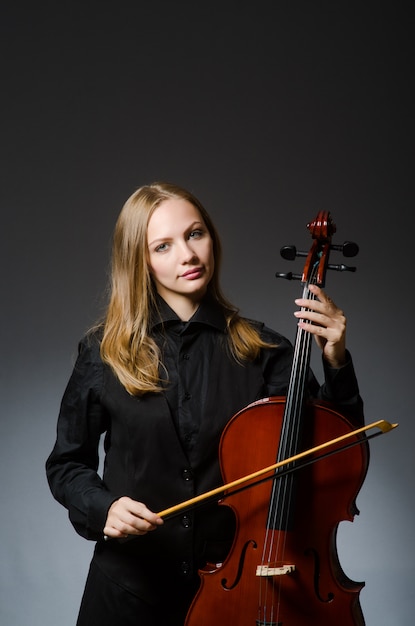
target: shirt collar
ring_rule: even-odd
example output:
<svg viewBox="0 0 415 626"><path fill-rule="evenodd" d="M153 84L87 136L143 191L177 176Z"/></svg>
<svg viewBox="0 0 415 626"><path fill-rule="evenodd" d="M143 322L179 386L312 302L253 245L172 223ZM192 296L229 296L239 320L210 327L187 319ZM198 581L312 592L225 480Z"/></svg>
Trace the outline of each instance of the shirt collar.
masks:
<svg viewBox="0 0 415 626"><path fill-rule="evenodd" d="M199 324L211 326L225 333L227 325L223 307L208 293L200 304L197 310L187 323L187 325ZM156 294L156 307L151 314L150 327L152 330L158 326L167 324L170 322L180 322L181 320L174 311L160 295Z"/></svg>

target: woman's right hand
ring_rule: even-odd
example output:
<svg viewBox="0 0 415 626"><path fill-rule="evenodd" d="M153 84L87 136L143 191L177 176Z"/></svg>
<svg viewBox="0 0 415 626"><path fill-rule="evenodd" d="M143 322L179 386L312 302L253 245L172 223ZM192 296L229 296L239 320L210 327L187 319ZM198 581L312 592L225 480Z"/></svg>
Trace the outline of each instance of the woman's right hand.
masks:
<svg viewBox="0 0 415 626"><path fill-rule="evenodd" d="M143 503L134 500L126 496L124 496L114 502L109 508L106 523L104 529L104 536L112 538L125 538L131 535L143 535L150 531L154 530L159 526L163 524L162 518L148 509Z"/></svg>

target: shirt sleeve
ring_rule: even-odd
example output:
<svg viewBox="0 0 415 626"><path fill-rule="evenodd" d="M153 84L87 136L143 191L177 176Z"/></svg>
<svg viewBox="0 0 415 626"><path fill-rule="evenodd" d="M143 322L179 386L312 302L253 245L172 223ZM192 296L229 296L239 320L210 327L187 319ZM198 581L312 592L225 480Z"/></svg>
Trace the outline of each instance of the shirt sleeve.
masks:
<svg viewBox="0 0 415 626"><path fill-rule="evenodd" d="M46 472L49 485L55 499L68 509L69 517L76 531L82 536L88 539L96 540L102 537L108 509L116 498L111 494L98 474L99 459L98 454L100 436L108 429L108 417L100 402L100 393L103 375L103 365L99 355L99 344L95 338L87 338L80 343L77 360L63 397L58 418L56 443L46 462Z"/></svg>
<svg viewBox="0 0 415 626"><path fill-rule="evenodd" d="M317 393L317 397L323 400L333 403L337 411L348 417L358 426L363 425L364 421L363 402L360 393L351 355L346 350L346 362L341 368L331 368L323 357L323 368L325 380Z"/></svg>
<svg viewBox="0 0 415 626"><path fill-rule="evenodd" d="M346 350L346 363L340 368L331 368L323 357L324 382L321 384L310 369L308 379L308 393L311 398L331 403L336 411L342 414L357 426L361 426L364 422L363 403L360 394L351 354ZM285 338L264 326L262 330L262 336L267 342L276 344L276 348L264 351L262 359L264 375L269 395L287 395L292 364L293 350L292 344Z"/></svg>

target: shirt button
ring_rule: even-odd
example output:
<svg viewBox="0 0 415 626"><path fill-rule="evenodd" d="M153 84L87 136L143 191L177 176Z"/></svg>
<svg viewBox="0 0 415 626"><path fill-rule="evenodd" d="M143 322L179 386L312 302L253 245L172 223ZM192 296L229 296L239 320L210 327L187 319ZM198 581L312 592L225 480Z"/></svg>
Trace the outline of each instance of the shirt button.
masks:
<svg viewBox="0 0 415 626"><path fill-rule="evenodd" d="M183 354L183 358L184 360L188 360L190 359L190 355L188 353L184 353L186 354Z"/></svg>
<svg viewBox="0 0 415 626"><path fill-rule="evenodd" d="M186 562L182 562L181 566L182 572L185 575L189 574L190 568L188 563Z"/></svg>
<svg viewBox="0 0 415 626"><path fill-rule="evenodd" d="M181 522L184 528L190 528L192 525L191 518L189 517L190 516L184 515L181 520Z"/></svg>
<svg viewBox="0 0 415 626"><path fill-rule="evenodd" d="M193 479L192 469L185 468L182 472L182 476L185 481L189 481Z"/></svg>
<svg viewBox="0 0 415 626"><path fill-rule="evenodd" d="M187 392L184 395L184 400L190 400L191 396L191 394Z"/></svg>

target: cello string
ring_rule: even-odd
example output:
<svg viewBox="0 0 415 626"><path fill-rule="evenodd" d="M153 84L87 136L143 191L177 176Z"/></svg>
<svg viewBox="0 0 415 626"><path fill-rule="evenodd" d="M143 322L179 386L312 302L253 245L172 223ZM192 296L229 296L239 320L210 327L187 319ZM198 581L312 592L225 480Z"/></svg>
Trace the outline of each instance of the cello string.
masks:
<svg viewBox="0 0 415 626"><path fill-rule="evenodd" d="M286 409L283 420L278 458L287 458L295 453L298 447L299 433L299 417L303 403L305 383L305 377L307 373L308 367L310 341L311 335L305 331L299 328L296 339L293 360L292 374L289 386L286 403ZM278 523L279 528L283 523L284 507L277 507L276 503L283 501L287 498L287 490L292 480L277 481L284 484L276 486L271 497L271 515L274 510L274 515L268 520L273 527ZM310 295L306 287L304 297ZM293 420L292 415L297 416L297 420Z"/></svg>
<svg viewBox="0 0 415 626"><path fill-rule="evenodd" d="M297 452L300 434L300 425L304 403L304 393L310 357L311 334L298 327L295 343L292 368L281 432L278 458L288 458ZM283 558L288 534L284 531L288 529L294 491L293 484L294 476L290 474L274 482L270 502L270 507L261 564L274 563L277 567L279 562L283 565ZM265 593L265 598L262 598L264 586L260 580L260 606L264 614L264 624L267 619L267 600L270 594L272 598L271 609L271 615L276 610L278 615L281 595L282 577L277 584L273 576L271 585L266 585L265 590L272 586L272 593ZM303 298L311 300L314 296L309 291L307 283L303 292ZM268 616L268 621L272 623L273 617ZM275 588L278 583L278 593L275 593ZM277 606L274 606L276 597L278 599ZM306 310L304 306L301 310Z"/></svg>
<svg viewBox="0 0 415 626"><path fill-rule="evenodd" d="M280 547L281 537L278 532L278 539L275 546L275 530L282 524L277 524L278 517L282 519L281 503L286 502L286 482L284 478L275 482L272 486L267 525L266 530L261 565L269 565L276 560L276 554ZM271 610L273 610L276 596L278 598L277 605L279 605L280 591L279 587L275 592L275 581L271 578L271 585L266 577L261 577L259 587L259 610L262 612L264 623L267 623L267 608L271 598ZM277 458L286 458L285 452L289 438L289 431L287 420L283 419L281 432L279 449ZM286 405L284 415L289 414L292 401L289 393L286 400ZM295 370L297 358L298 350L294 350L293 366ZM280 508L276 507L276 503L280 504ZM289 389L293 389L290 384Z"/></svg>
<svg viewBox="0 0 415 626"><path fill-rule="evenodd" d="M287 457L292 449L296 436L293 430L292 417L298 410L298 405L300 400L298 388L298 373L301 369L304 351L305 332L299 328L297 335L294 350L292 372L287 394L285 411L282 425L278 455L278 459ZM280 483L274 489L271 498L270 514L274 512L274 516L269 518L269 525L275 527L279 514L279 526L282 522L282 511L279 512L274 503L284 501L286 493L286 482L284 486L282 481L277 481Z"/></svg>

